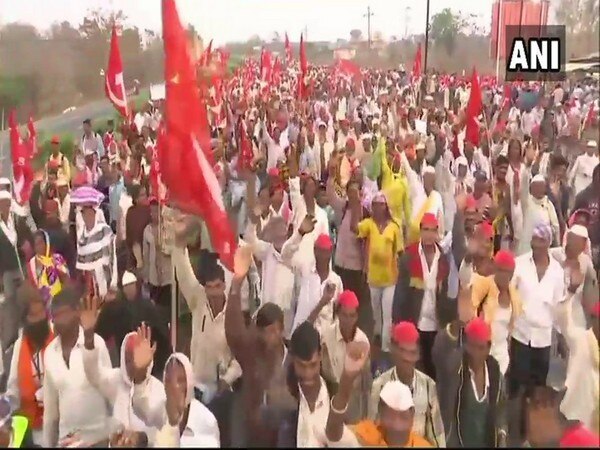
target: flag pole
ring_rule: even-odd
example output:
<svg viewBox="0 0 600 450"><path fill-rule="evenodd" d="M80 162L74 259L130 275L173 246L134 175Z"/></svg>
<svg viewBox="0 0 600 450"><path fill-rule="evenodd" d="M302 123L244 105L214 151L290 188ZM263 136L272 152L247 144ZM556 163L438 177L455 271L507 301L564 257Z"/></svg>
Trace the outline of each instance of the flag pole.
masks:
<svg viewBox="0 0 600 450"><path fill-rule="evenodd" d="M497 37L496 56L496 80L499 80L500 54L501 46L502 29L505 28L502 26L503 12L503 0L500 0L498 6L499 9L498 14Z"/></svg>
<svg viewBox="0 0 600 450"><path fill-rule="evenodd" d="M423 73L426 74L427 72L428 47L429 27L430 5L430 0L427 0L426 9L426 19L425 40L425 47L424 62L424 66Z"/></svg>

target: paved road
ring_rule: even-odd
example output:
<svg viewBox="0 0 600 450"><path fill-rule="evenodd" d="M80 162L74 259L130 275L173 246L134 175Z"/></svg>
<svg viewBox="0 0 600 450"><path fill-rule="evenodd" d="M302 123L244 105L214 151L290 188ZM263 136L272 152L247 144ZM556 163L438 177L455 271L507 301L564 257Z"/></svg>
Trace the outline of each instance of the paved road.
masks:
<svg viewBox="0 0 600 450"><path fill-rule="evenodd" d="M70 132L76 134L81 133L82 129L82 121L88 118L100 117L110 115L113 110L112 106L105 98L88 104L68 113L55 116L39 120L35 124L38 132L53 133L59 133ZM0 133L0 147L1 151L0 158L0 175L6 176L10 166L9 151L8 132Z"/></svg>

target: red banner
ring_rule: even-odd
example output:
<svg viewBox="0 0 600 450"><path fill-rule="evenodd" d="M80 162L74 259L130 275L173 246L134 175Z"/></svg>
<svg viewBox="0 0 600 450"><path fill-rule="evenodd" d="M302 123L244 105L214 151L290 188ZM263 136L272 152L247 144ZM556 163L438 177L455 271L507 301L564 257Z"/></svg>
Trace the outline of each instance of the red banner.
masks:
<svg viewBox="0 0 600 450"><path fill-rule="evenodd" d="M497 58L497 50L499 50L501 59L505 59L506 47L506 26L538 26L540 30L538 37L542 34L543 27L547 25L548 18L549 4L549 0L543 0L540 2L534 2L530 0L504 0L494 2L492 6L492 16L491 35L490 52L491 58ZM527 37L533 37L535 36L528 30ZM500 35L500 44L498 47L498 35ZM502 4L502 9L499 8Z"/></svg>

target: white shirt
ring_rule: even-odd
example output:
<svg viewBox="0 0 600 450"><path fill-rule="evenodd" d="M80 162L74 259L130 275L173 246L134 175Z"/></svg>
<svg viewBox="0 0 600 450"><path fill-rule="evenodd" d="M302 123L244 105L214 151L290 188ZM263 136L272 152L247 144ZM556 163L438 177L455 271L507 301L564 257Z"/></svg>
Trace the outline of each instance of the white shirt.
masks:
<svg viewBox="0 0 600 450"><path fill-rule="evenodd" d="M569 183L574 189L574 194L576 195L590 185L592 181L592 176L594 169L600 162L598 155L589 155L585 153L579 156L578 156L570 172L569 179Z"/></svg>
<svg viewBox="0 0 600 450"><path fill-rule="evenodd" d="M420 315L417 328L421 331L438 331L438 326L436 312L436 285L440 253L438 248L437 248L430 268L428 265L420 242L418 249L423 273L424 287L424 291Z"/></svg>
<svg viewBox="0 0 600 450"><path fill-rule="evenodd" d="M551 345L552 330L555 320L555 308L564 297L564 271L558 262L549 255L549 264L543 277L539 281L532 255L532 251L516 257L516 266L514 274L516 285L523 303L523 313L515 319L512 333L512 337L521 343L536 348L545 348Z"/></svg>
<svg viewBox="0 0 600 450"><path fill-rule="evenodd" d="M328 216L324 209L315 204L314 212L316 223L313 231L304 236L301 242L298 251L293 260L293 265L298 267L307 264L311 265L314 261L314 243L318 236L322 234L330 235ZM289 192L292 209L292 217L293 229L297 230L307 214L307 208L305 200L300 191L300 181L299 177L289 178Z"/></svg>
<svg viewBox="0 0 600 450"><path fill-rule="evenodd" d="M325 287L328 283L332 283L335 287L334 294L330 303L322 308L315 324L319 328L324 326L322 321L329 323L333 323L333 307L339 295L343 290L343 286L340 276L330 269L326 279L322 281L313 263L306 263L298 267L295 274L299 289L296 310L292 328L292 333L297 326L307 320L310 314L318 304L323 294ZM303 237L296 231L288 241L284 244L281 254L284 260L288 260L292 259L300 244L308 235Z"/></svg>
<svg viewBox="0 0 600 450"><path fill-rule="evenodd" d="M84 340L83 329L80 327L78 339L70 354L68 368L64 361L60 336L56 337L47 347L44 354L45 374L43 388L44 410L43 422L44 436L44 447L52 447L56 446L54 427L58 426L58 440L65 438L68 434L76 431L83 441L87 443L96 443L108 437L107 421L109 416L106 403L101 393L90 384L85 374L83 363L83 352ZM110 357L103 339L99 335L94 335L94 345L98 350L99 359L98 363L106 367L111 367Z"/></svg>
<svg viewBox="0 0 600 450"><path fill-rule="evenodd" d="M512 314L512 306L505 307L498 305L494 318L491 324L492 334L492 343L490 353L497 361L499 365L501 373L504 375L506 373L509 363L508 343L509 325Z"/></svg>
<svg viewBox="0 0 600 450"><path fill-rule="evenodd" d="M326 441L325 428L329 414L330 400L326 385L323 379L320 377L320 387L313 411L311 411L307 401L299 385L299 410L296 439L298 448L317 447L326 447Z"/></svg>
<svg viewBox="0 0 600 450"><path fill-rule="evenodd" d="M179 425L173 426L167 422L157 434L156 443L155 447L204 448L220 448L220 434L217 421L213 414L202 403L195 399L191 400L187 423L182 434L180 434Z"/></svg>
<svg viewBox="0 0 600 450"><path fill-rule="evenodd" d="M268 132L265 126L263 129L263 138L267 145L267 170L273 168L277 167L277 163L286 159L284 148L281 144L281 134L280 137L280 143L275 142Z"/></svg>
<svg viewBox="0 0 600 450"><path fill-rule="evenodd" d="M489 376L487 365L486 362L484 366L485 376L485 381L484 390L481 396L479 396L477 388L475 381L475 374L473 370L469 367L471 385L475 398L478 403L482 403L487 399L490 385Z"/></svg>
<svg viewBox="0 0 600 450"><path fill-rule="evenodd" d="M331 374L338 383L343 372L347 345L342 336L340 329L339 320L336 318L333 323L322 322L319 330L321 337L321 343L326 349L327 361L323 360L323 368L327 367L331 372ZM357 328L355 334L351 342L369 342L367 337L363 331Z"/></svg>
<svg viewBox="0 0 600 450"><path fill-rule="evenodd" d="M261 271L261 305L265 303L272 303L276 304L284 311L289 310L292 305L292 300L294 284L294 275L289 261L285 261L272 244L261 240L256 235L256 225L249 223L244 237L247 244L253 247L253 253L256 258L262 262Z"/></svg>
<svg viewBox="0 0 600 450"><path fill-rule="evenodd" d="M193 271L189 258L188 251L175 246L172 252L172 261L175 268L180 288L192 314L192 335L190 347L190 359L194 374L194 385L210 395L216 391L219 378L224 379L230 386L241 374L241 369L238 363L234 360L226 341L224 324L225 316L225 308L215 316L210 305L204 288L198 281Z"/></svg>

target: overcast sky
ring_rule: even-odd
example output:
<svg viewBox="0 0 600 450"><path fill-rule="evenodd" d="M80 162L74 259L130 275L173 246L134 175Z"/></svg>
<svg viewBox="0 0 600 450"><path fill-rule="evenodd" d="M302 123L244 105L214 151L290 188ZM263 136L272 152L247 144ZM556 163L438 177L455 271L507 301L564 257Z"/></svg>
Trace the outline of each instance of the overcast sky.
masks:
<svg viewBox="0 0 600 450"><path fill-rule="evenodd" d="M360 27L366 37L368 20L364 17L370 4L372 12L372 30L382 32L385 37L404 35L407 25L409 34L423 32L425 26L426 2L406 0L190 0L176 0L183 21L194 25L204 39L213 38L217 44L232 41L245 40L255 34L268 39L277 31L282 35L287 31L291 41L298 41L301 31L307 26L308 40L332 40L349 37L349 30ZM75 24L79 24L88 9L98 7L122 9L128 17L128 22L141 28L148 28L157 31L161 30L160 0L0 0L0 23L17 21L30 23L44 30L53 22L67 20ZM491 21L491 10L492 0L431 0L430 16L448 7L466 14L478 15L479 24L489 29ZM411 8L407 16L406 9L409 4Z"/></svg>

